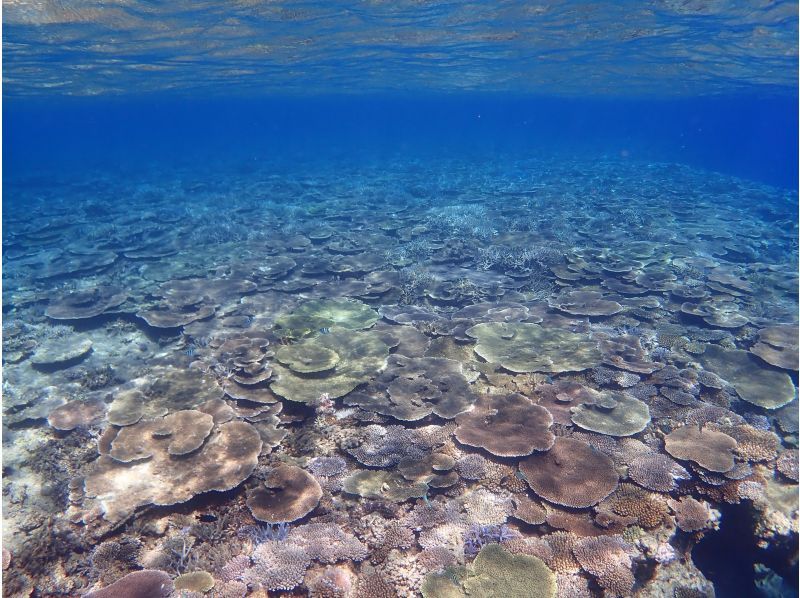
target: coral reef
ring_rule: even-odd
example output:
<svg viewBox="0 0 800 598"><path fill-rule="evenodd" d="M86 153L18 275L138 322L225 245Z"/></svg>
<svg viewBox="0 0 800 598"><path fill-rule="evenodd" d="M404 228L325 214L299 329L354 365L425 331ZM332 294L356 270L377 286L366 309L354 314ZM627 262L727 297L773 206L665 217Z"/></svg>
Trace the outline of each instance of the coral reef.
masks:
<svg viewBox="0 0 800 598"><path fill-rule="evenodd" d="M286 465L281 465L269 471L263 485L248 492L247 505L253 515L257 520L269 523L279 523L292 522L300 519L316 508L323 494L321 487L314 477L302 469L294 466Z"/></svg>
<svg viewBox="0 0 800 598"><path fill-rule="evenodd" d="M520 462L520 470L532 490L539 496L553 503L574 508L583 508L593 506L608 496L617 486L619 477L610 458L594 450L587 443L564 437L556 439L552 449L548 452L531 456Z"/></svg>
<svg viewBox="0 0 800 598"><path fill-rule="evenodd" d="M522 395L516 393L504 395L482 395L473 410L456 418L458 426L455 430L455 437L463 444L482 448L494 455L504 457L522 457L537 451L546 451L551 448L555 439L549 429L553 422L552 416L545 408L535 404Z"/></svg>
<svg viewBox="0 0 800 598"><path fill-rule="evenodd" d="M129 574L110 585L85 595L89 598L109 598L121 596L129 596L135 598L143 597L162 598L167 598L173 590L173 582L169 575L161 571L151 570L141 570Z"/></svg>
<svg viewBox="0 0 800 598"><path fill-rule="evenodd" d="M178 172L171 187L103 180L103 193L131 198L123 205L92 197L97 181L63 182L57 197L20 187L27 213L4 214L3 431L3 595L167 596L170 592L231 598L272 595L353 598L413 596L713 596L712 585L693 564L693 548L729 524L719 514L729 507L747 515L742 539L774 555L774 571L758 570L760 588L788 588L781 565L797 561L798 481L796 230L783 215L786 195L762 185L676 166L601 159L591 164L543 159L505 163L498 171L458 160L327 172L291 170L277 177L261 169L194 183L190 172ZM101 204L104 226L88 217Z"/></svg>

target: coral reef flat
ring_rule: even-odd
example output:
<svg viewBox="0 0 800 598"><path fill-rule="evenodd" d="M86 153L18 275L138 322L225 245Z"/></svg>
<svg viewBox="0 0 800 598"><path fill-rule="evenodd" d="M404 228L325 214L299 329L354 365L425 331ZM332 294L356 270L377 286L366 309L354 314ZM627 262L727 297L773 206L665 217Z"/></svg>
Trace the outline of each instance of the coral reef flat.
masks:
<svg viewBox="0 0 800 598"><path fill-rule="evenodd" d="M279 160L205 172L197 166L120 171L84 170L15 178L3 212L3 596L179 597L309 596L330 598L451 597L712 597L716 590L704 543L726 532L726 513L735 513L737 534L755 566L740 596L796 594L798 527L798 244L796 192L677 164L651 163L609 157L569 158L426 159L407 157L383 162Z"/></svg>

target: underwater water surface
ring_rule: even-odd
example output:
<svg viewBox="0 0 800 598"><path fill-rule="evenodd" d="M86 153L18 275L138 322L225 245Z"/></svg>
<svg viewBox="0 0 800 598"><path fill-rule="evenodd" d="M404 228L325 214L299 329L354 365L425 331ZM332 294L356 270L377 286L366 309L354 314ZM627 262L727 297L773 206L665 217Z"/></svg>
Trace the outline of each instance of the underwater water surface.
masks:
<svg viewBox="0 0 800 598"><path fill-rule="evenodd" d="M3 5L2 415L3 431L3 596L423 598L753 597L798 596L798 196L797 5L789 2L329 2L87 2L6 0Z"/></svg>

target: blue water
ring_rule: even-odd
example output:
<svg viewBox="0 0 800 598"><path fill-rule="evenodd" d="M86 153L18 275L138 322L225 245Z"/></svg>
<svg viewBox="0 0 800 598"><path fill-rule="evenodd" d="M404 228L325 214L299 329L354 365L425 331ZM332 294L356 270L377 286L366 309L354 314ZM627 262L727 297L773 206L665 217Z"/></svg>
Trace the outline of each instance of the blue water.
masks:
<svg viewBox="0 0 800 598"><path fill-rule="evenodd" d="M735 175L789 189L797 189L798 135L797 97L792 95L761 95L758 88L747 94L691 98L595 98L591 96L560 98L497 93L408 96L253 98L203 98L157 94L145 96L102 98L8 98L3 116L5 152L4 163L7 180L35 169L134 168L157 162L163 165L194 163L204 169L263 161L288 151L299 160L317 159L330 152L357 160L378 160L401 156L460 154L473 156L565 154L570 155L615 155L629 160L675 162Z"/></svg>
<svg viewBox="0 0 800 598"><path fill-rule="evenodd" d="M378 577L401 596L420 596L426 579L462 587L483 544L497 541L558 571L559 597L598 596L615 584L585 558L597 536L607 538L624 595L708 596L713 583L718 598L797 596L797 543L798 103L798 9L791 1L657 0L526 2L157 1L9 0L3 4L3 596L80 595L153 568L171 578L199 569L212 574L219 595L336 588L347 598ZM521 393L531 421L549 409L554 437L579 439L621 485L576 507L523 477L521 463L554 455L546 450L498 451L453 432L463 414L507 393ZM313 473L324 497L290 522L264 514L263 483L284 462ZM507 355L491 360L470 329L503 322L498 344L552 329L569 348L538 338L523 349L550 351L551 364L522 369ZM235 481L188 473L209 453L226 464L239 458L213 446L229 421L262 439ZM633 434L593 429L569 409L613 414L592 401L600 393L622 393L650 414ZM172 453L170 435L151 427L167 413L214 410L213 431L187 454ZM301 310L343 299L372 315L358 347L335 346L352 328ZM690 457L668 449L665 436L694 425L729 437L736 450L707 447ZM355 554L320 557L301 538L324 533L311 525L336 526ZM298 344L337 358L336 366L305 370L278 357ZM357 471L392 476L373 496L342 489L343 478ZM410 464L447 461L405 500L390 499L387 488L424 478ZM151 463L180 464L180 498L161 493ZM647 525L636 508L608 506L632 488L665 516ZM342 369L377 345L384 361L353 374L351 387L334 383ZM630 463L656 454L676 467L652 485ZM397 436L388 468L357 454L361 443L379 455L381 434ZM156 455L152 460L120 457L128 431ZM574 566L550 559L563 530L572 532ZM690 496L712 510L695 526L677 513ZM488 409L483 424L495 439L538 432L492 428L504 415ZM301 561L299 577L269 560L285 550ZM144 403L142 419L120 417L132 395ZM557 365L564 356L598 354L592 363ZM714 469L703 458L719 450L732 462ZM425 411L455 387L461 395ZM424 425L438 441L411 437ZM533 514L514 509L527 499Z"/></svg>

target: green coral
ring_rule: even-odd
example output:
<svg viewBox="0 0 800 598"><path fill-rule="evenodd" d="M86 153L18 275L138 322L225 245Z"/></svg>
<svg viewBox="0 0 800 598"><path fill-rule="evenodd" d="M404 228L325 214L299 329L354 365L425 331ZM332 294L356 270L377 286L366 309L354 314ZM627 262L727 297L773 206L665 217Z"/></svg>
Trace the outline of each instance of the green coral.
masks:
<svg viewBox="0 0 800 598"><path fill-rule="evenodd" d="M429 575L423 584L421 590L424 598L461 598L465 597L486 598L555 598L557 590L555 574L537 557L526 555L514 555L497 544L491 544L484 547L466 571L456 569Z"/></svg>
<svg viewBox="0 0 800 598"><path fill-rule="evenodd" d="M466 573L466 569L462 567L456 568L451 567L440 573L433 573L427 576L421 588L422 598L463 598L465 595L462 584L462 579Z"/></svg>
<svg viewBox="0 0 800 598"><path fill-rule="evenodd" d="M349 299L318 299L305 302L290 314L277 318L275 325L285 337L294 338L301 338L317 334L320 330L334 327L355 330L367 329L373 326L380 317L378 313L360 301Z"/></svg>
<svg viewBox="0 0 800 598"><path fill-rule="evenodd" d="M270 386L272 391L280 396L292 401L310 403L326 393L331 398L342 397L373 377L385 367L390 348L376 333L336 329L329 333L305 340L297 345L296 352L326 349L337 354L339 361L328 371L309 374L299 373L277 363L273 363L274 373L274 381Z"/></svg>
<svg viewBox="0 0 800 598"><path fill-rule="evenodd" d="M716 374L731 384L742 399L750 403L765 409L776 409L791 402L795 398L796 390L790 376L781 371L762 365L756 357L744 350L726 350L714 344L708 346L702 355L698 355L697 359L705 369Z"/></svg>
<svg viewBox="0 0 800 598"><path fill-rule="evenodd" d="M345 492L367 498L380 498L395 502L402 502L411 498L421 498L427 495L428 485L423 482L413 482L405 480L399 473L382 470L361 470L353 473L346 478L343 483L343 488Z"/></svg>
<svg viewBox="0 0 800 598"><path fill-rule="evenodd" d="M489 322L477 324L466 331L467 335L479 340L474 349L475 353L487 361L499 364L504 368L515 373L526 373L537 372L556 373L572 371L581 371L595 366L601 362L601 355L596 343L585 335L573 333L559 328L546 328L537 324L522 323Z"/></svg>
<svg viewBox="0 0 800 598"><path fill-rule="evenodd" d="M647 404L624 392L608 391L603 391L599 400L612 399L606 403L600 402L594 405L582 404L572 408L571 420L575 424L586 430L612 436L630 436L643 431L651 420L649 409Z"/></svg>
<svg viewBox="0 0 800 598"><path fill-rule="evenodd" d="M278 361L293 371L299 373L313 373L325 371L332 369L336 366L339 361L339 356L335 351L321 346L317 343L306 343L294 345L285 345L278 348L275 356Z"/></svg>
<svg viewBox="0 0 800 598"><path fill-rule="evenodd" d="M207 592L213 588L215 584L213 577L207 571L197 571L184 574L175 579L174 586L176 590L184 590L190 592L203 593Z"/></svg>

